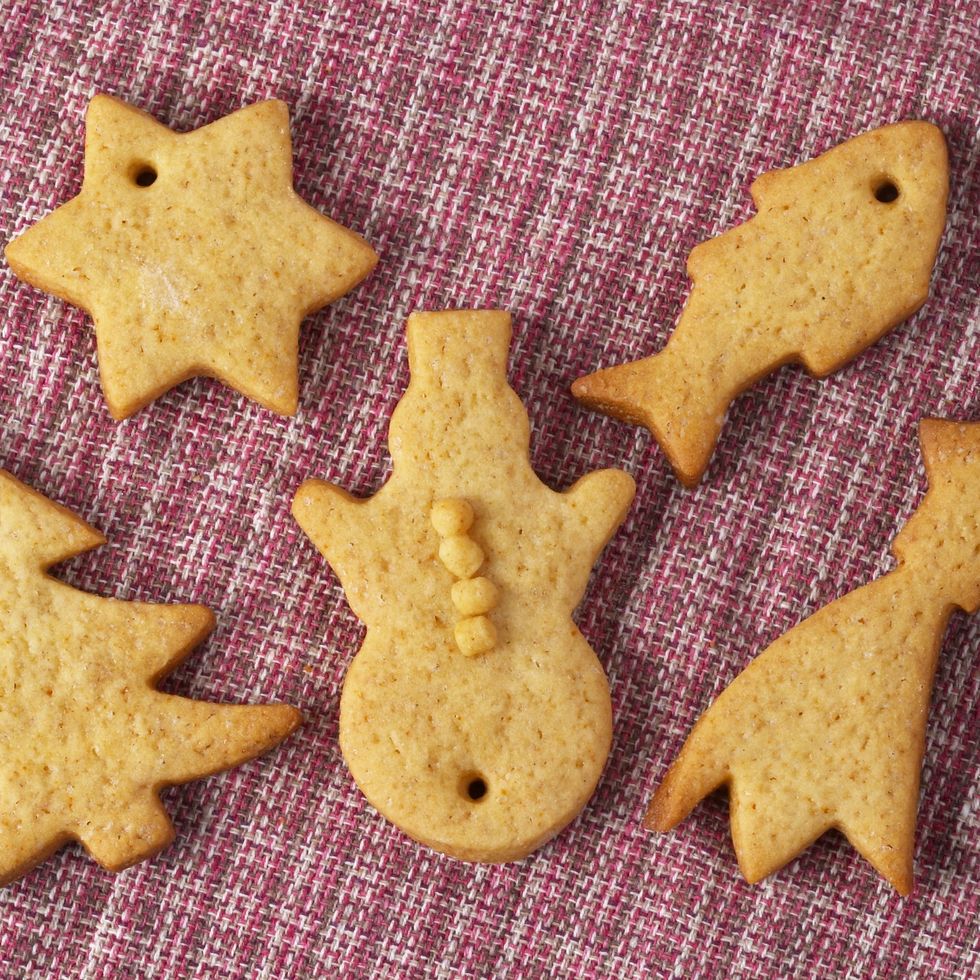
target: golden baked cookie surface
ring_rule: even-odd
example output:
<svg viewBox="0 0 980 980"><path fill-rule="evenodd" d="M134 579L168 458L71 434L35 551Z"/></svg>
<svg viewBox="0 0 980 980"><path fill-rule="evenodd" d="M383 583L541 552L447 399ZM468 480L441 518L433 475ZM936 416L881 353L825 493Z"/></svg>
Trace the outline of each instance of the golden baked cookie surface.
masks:
<svg viewBox="0 0 980 980"><path fill-rule="evenodd" d="M529 428L526 412L505 378L511 318L496 310L413 314L407 327L411 382L389 426L393 476L375 496L361 501L319 480L305 483L294 500L293 514L338 574L354 613L367 624L367 636L348 672L341 701L340 743L354 778L371 803L398 826L423 843L465 860L502 861L520 858L558 832L583 808L600 776L611 742L611 712L607 683L601 665L571 619L595 559L623 518L635 490L630 476L615 469L588 474L565 493L556 493L539 481L528 462Z"/></svg>
<svg viewBox="0 0 980 980"><path fill-rule="evenodd" d="M920 429L930 488L920 507L896 538L893 549L900 562L895 570L828 605L775 641L730 684L699 720L651 803L647 824L658 831L672 828L707 794L724 783L729 786L733 843L745 878L755 882L785 864L832 826L842 830L856 849L903 895L911 889L916 809L932 680L946 623L954 607L974 614L980 606L980 425L926 420Z"/></svg>
<svg viewBox="0 0 980 980"><path fill-rule="evenodd" d="M86 118L85 173L81 193L6 246L6 258L17 276L90 312L94 321L103 389L113 416L123 419L185 379L201 374L216 377L277 413L292 414L297 406L297 351L300 319L347 292L372 270L377 257L362 239L306 205L293 191L288 112L284 102L268 101L249 106L196 131L178 135L146 114L111 97L99 95L91 101Z"/></svg>
<svg viewBox="0 0 980 980"><path fill-rule="evenodd" d="M173 837L173 829L157 794L165 786L196 779L242 762L273 746L299 725L299 712L285 705L247 706L212 704L158 692L154 687L213 629L214 617L204 606L155 605L102 598L82 593L43 574L48 566L102 544L105 539L81 520L0 470L0 851L0 884L12 880L71 839L77 840L106 868L117 871L162 849Z"/></svg>
<svg viewBox="0 0 980 980"><path fill-rule="evenodd" d="M750 188L758 213L748 221L692 249L686 265L693 287L675 330L661 353L581 378L572 386L575 397L592 408L651 429L683 484L695 487L705 472L731 403L739 393L782 365L797 361L818 377L834 372L919 308L928 296L929 281L945 222L949 172L945 142L937 126L915 121L894 124L860 135L801 165L761 175Z"/></svg>

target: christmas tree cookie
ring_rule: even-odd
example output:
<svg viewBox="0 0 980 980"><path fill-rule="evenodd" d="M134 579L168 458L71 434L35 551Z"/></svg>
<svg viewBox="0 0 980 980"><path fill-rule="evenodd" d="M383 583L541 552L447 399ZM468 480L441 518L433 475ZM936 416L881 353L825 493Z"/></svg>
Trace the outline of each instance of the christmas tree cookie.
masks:
<svg viewBox="0 0 980 980"><path fill-rule="evenodd" d="M81 520L0 470L0 746L0 883L10 882L72 839L80 842L103 867L117 871L155 854L172 840L175 833L157 794L163 787L196 779L239 764L274 746L300 724L299 712L285 705L243 706L206 703L159 692L156 687L214 627L212 612L201 606L148 604L101 598L71 588L44 573L51 565L105 543L101 535Z"/></svg>

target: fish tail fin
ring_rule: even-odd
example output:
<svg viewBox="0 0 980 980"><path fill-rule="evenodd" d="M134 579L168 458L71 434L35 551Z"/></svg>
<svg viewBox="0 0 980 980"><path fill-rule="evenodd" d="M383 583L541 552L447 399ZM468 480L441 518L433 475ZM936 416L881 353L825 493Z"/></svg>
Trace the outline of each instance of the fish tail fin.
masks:
<svg viewBox="0 0 980 980"><path fill-rule="evenodd" d="M719 393L703 389L675 360L669 348L656 355L619 366L603 369L575 381L572 386L573 396L586 406L624 421L644 426L650 431L668 458L679 480L690 489L697 486L704 474L720 433L729 400Z"/></svg>

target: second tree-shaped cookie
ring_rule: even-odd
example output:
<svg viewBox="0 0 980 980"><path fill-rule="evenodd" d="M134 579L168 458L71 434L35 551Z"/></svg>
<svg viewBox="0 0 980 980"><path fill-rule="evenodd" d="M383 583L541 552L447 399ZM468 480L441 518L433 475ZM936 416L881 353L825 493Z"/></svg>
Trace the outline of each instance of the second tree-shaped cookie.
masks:
<svg viewBox="0 0 980 980"><path fill-rule="evenodd" d="M844 832L854 847L903 895L911 889L914 834L920 775L932 680L946 623L955 607L974 614L980 605L980 423L961 424L926 419L921 425L921 444L930 486L922 505L895 540L893 549L900 562L894 571L828 605L776 641L741 673L701 717L651 803L647 826L666 831L682 820L701 798L725 783L729 788L732 836L744 877L754 882L778 869L833 826Z"/></svg>
<svg viewBox="0 0 980 980"><path fill-rule="evenodd" d="M505 378L511 318L497 310L414 314L407 325L411 384L390 420L391 479L375 496L361 501L332 485L312 480L301 486L293 505L294 516L338 574L354 613L367 624L367 637L347 673L340 708L340 745L356 782L373 805L412 837L441 851L467 860L504 861L520 858L553 836L577 814L593 792L611 745L611 711L607 682L599 661L571 619L598 554L622 520L635 490L627 473L608 469L585 476L564 494L553 491L538 480L529 463L529 427L526 412Z"/></svg>

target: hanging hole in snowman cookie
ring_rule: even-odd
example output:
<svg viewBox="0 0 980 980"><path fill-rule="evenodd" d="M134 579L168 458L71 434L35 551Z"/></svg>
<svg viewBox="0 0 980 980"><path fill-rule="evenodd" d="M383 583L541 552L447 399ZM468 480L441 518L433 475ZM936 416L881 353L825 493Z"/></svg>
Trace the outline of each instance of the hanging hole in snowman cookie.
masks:
<svg viewBox="0 0 980 980"><path fill-rule="evenodd" d="M471 802L479 802L486 798L488 791L488 787L486 781L483 776L477 773L470 773L465 775L461 781L462 795Z"/></svg>

